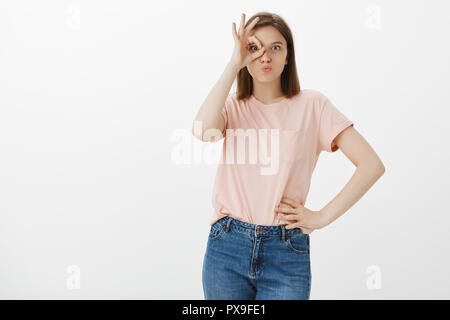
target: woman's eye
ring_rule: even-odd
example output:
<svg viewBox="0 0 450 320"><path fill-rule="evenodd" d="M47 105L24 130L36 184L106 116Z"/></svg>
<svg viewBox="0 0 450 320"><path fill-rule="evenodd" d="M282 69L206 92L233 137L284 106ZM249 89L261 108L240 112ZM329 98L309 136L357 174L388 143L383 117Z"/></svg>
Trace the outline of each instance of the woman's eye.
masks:
<svg viewBox="0 0 450 320"><path fill-rule="evenodd" d="M258 46L256 45L251 45L250 48L250 50L255 51L259 50ZM272 47L275 48L277 47L278 49L274 51L278 51L282 49L281 48L279 45L276 45Z"/></svg>

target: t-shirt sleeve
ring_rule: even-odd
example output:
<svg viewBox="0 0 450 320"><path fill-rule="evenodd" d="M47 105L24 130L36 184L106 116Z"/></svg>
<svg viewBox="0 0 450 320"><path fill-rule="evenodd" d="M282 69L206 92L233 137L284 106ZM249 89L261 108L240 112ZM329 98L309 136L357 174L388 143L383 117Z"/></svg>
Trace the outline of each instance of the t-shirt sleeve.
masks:
<svg viewBox="0 0 450 320"><path fill-rule="evenodd" d="M324 94L320 94L322 107L321 112L319 126L319 149L320 151L324 150L328 152L334 152L339 149L334 140L337 135L345 129L350 126L354 125L352 121L345 116Z"/></svg>

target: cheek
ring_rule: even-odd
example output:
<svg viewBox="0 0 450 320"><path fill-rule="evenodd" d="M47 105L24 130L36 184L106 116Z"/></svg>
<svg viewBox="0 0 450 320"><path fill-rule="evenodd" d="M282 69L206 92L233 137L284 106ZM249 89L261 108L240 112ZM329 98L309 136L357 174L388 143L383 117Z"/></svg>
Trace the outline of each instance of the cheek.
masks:
<svg viewBox="0 0 450 320"><path fill-rule="evenodd" d="M256 68L255 63L256 62L251 62L247 65L247 69L250 74L250 75L254 76Z"/></svg>
<svg viewBox="0 0 450 320"><path fill-rule="evenodd" d="M280 54L277 55L272 58L278 63L284 65L285 62L287 58L286 55Z"/></svg>

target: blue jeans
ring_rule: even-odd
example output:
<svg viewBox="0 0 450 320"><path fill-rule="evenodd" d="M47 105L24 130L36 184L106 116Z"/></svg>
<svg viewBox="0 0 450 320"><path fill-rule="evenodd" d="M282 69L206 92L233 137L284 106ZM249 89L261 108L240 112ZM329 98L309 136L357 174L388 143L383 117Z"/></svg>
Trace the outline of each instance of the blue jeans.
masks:
<svg viewBox="0 0 450 320"><path fill-rule="evenodd" d="M310 296L311 284L310 251L310 243L309 234L303 234L300 228L286 229L284 225L276 226L269 226L250 224L226 216L211 226L203 262L202 279L205 300L225 300L229 299L240 300L261 300L265 299L276 300L308 300Z"/></svg>

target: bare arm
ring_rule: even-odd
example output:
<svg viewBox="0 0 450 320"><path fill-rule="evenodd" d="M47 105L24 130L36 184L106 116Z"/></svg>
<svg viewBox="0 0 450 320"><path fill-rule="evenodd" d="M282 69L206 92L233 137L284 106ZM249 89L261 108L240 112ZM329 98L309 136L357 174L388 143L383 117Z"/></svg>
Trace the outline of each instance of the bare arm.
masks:
<svg viewBox="0 0 450 320"><path fill-rule="evenodd" d="M210 134L205 135L205 131L213 128L218 129L222 134L225 128L225 122L221 112L234 80L239 70L240 70L238 66L232 62L229 62L221 76L208 95L201 106L194 120L192 128L192 132L195 137L203 141L208 141L212 138ZM222 137L220 137L211 143L220 140Z"/></svg>
<svg viewBox="0 0 450 320"><path fill-rule="evenodd" d="M335 139L335 142L341 150L353 164L357 167L352 177L343 188L321 211L324 221L324 226L328 225L339 217L357 202L385 172L385 167L375 152L359 132L352 126L342 131Z"/></svg>
<svg viewBox="0 0 450 320"><path fill-rule="evenodd" d="M232 22L232 32L235 42L234 50L232 56L223 73L204 101L194 120L192 130L193 135L202 141L208 141L215 142L220 140L223 136L225 126L225 122L221 112L227 98L233 82L236 77L238 72L248 64L252 60L257 58L263 54L265 50L258 39L254 36L250 36L250 32L259 20L258 16L245 28L245 13L241 14L241 22L238 33L236 30L236 24ZM252 43L257 44L259 49L255 51L251 51L248 45ZM214 140L211 138L218 138Z"/></svg>

